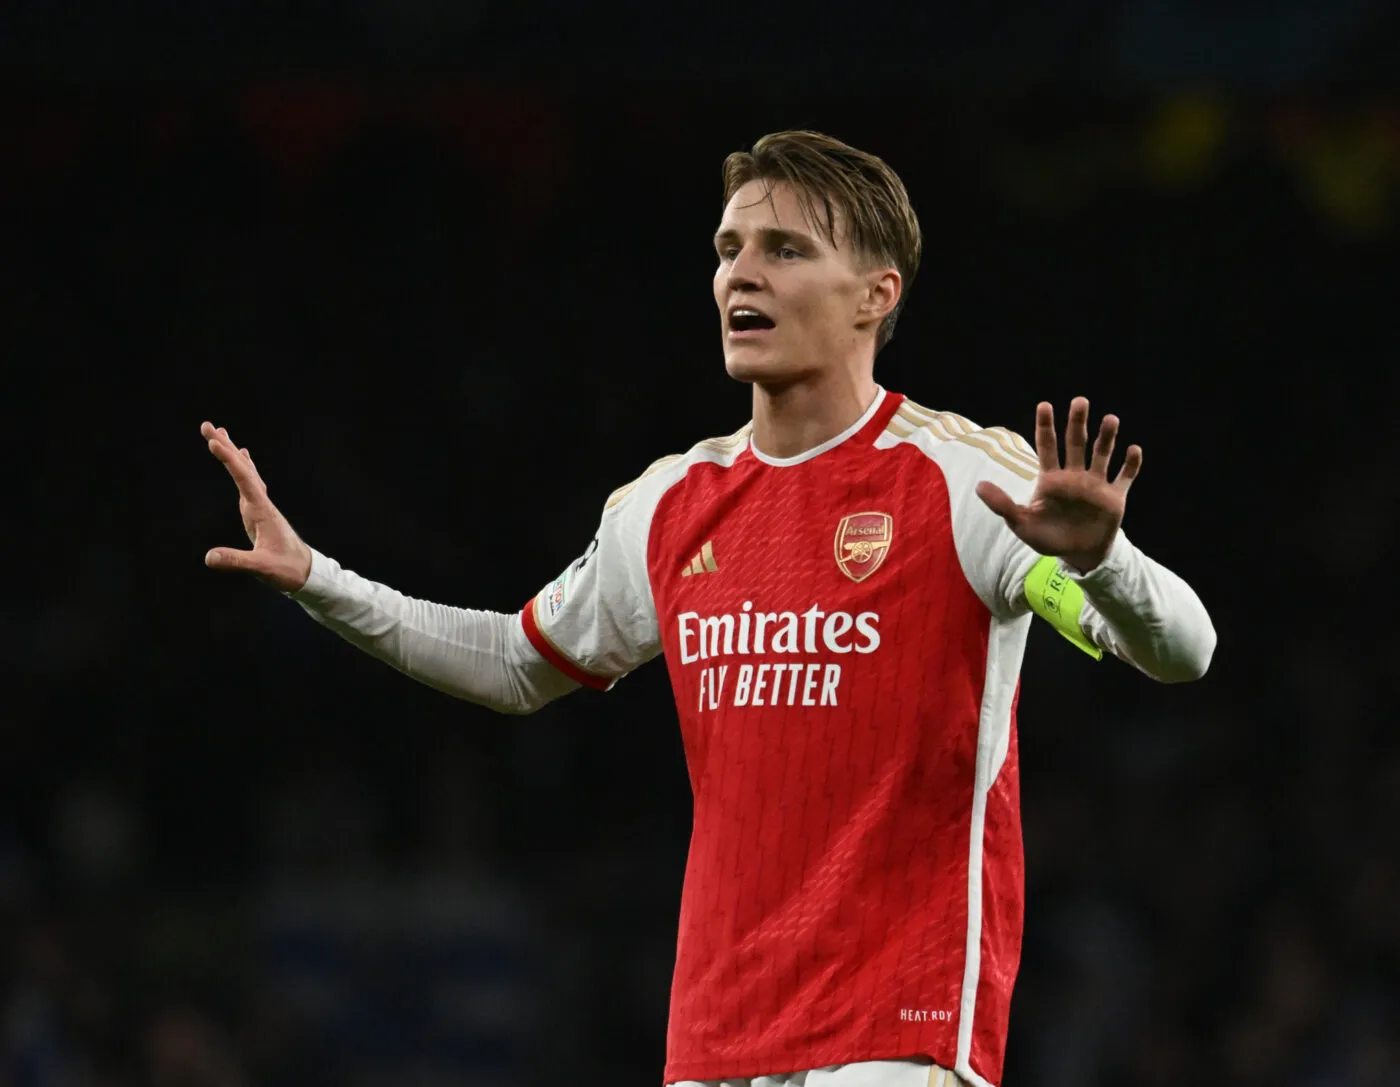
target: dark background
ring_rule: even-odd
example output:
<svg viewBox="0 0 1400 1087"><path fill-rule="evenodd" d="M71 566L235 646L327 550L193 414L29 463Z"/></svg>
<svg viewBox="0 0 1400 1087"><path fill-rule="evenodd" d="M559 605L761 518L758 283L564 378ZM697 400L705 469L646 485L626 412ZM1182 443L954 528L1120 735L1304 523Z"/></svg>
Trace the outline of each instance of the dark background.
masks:
<svg viewBox="0 0 1400 1087"><path fill-rule="evenodd" d="M1134 540L1197 587L1220 631L1212 672L1191 687L1160 687L1112 660L1097 666L1041 628L1028 651L1020 715L1028 885L1025 956L1012 1014L1008 1087L1207 1083L1363 1087L1400 1084L1400 745L1395 732L1393 369L1400 242L1400 19L1387 3L1131 0L866 8L656 9L633 1L555 11L476 2L60 5L20 0L0 16L0 419L6 583L0 613L0 1086L59 1087L658 1084L690 796L664 670L654 663L605 696L581 692L527 719L501 718L417 686L341 643L269 589L203 569L207 547L242 542L233 487L196 434L207 417L250 447L278 502L313 546L412 595L512 611L586 546L606 495L658 457L743 424L749 392L724 376L709 285L722 156L779 127L817 127L885 157L906 180L926 232L926 262L877 378L927 404L1029 432L1036 400L1086 394L1147 451L1126 524Z"/></svg>

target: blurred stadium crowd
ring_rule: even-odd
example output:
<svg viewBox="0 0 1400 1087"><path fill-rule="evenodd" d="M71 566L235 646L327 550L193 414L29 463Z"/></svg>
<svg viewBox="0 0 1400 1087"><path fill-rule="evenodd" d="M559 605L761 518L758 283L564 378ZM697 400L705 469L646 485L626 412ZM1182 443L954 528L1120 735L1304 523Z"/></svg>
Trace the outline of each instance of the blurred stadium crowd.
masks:
<svg viewBox="0 0 1400 1087"><path fill-rule="evenodd" d="M663 668L647 667L608 695L578 694L526 720L498 718L414 685L342 645L269 589L214 577L199 565L208 545L239 542L233 489L196 437L208 417L251 448L279 503L309 541L358 571L419 596L513 610L586 545L605 495L656 457L743 422L747 396L722 375L707 284L722 155L773 128L811 124L883 155L903 174L923 220L928 258L878 378L926 403L1026 431L1037 399L1087 394L1147 450L1126 523L1134 540L1196 584L1221 633L1213 674L1190 688L1159 688L1112 661L1096 666L1043 631L1031 639L1020 711L1029 911L1006 1083L1018 1087L1183 1083L1376 1087L1400 1083L1400 745L1394 729L1396 630L1387 620L1397 432L1364 383L1394 368L1400 103L1373 97L1284 102L1214 96L914 95L882 121L876 94L765 94L755 85L700 97L683 86L570 90L505 83L384 89L306 82L176 95L148 89L6 101L0 199L6 253L0 297L11 583L0 611L3 681L0 848L0 1083L6 1087L245 1087L475 1084L648 1083L658 1079L690 799Z"/></svg>

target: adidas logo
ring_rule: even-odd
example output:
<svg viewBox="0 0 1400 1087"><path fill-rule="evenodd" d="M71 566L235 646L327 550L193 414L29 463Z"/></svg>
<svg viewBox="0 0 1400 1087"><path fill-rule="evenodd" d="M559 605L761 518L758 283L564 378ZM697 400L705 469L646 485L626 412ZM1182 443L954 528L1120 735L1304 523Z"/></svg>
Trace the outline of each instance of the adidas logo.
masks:
<svg viewBox="0 0 1400 1087"><path fill-rule="evenodd" d="M694 556L688 565L680 572L682 577L709 572L717 572L718 568L714 554L712 541L706 541L699 552Z"/></svg>

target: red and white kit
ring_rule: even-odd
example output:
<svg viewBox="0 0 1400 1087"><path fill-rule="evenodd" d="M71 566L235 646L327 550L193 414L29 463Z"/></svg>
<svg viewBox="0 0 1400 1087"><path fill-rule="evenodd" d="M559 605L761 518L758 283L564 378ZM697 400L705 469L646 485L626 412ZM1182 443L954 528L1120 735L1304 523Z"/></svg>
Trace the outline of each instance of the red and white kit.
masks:
<svg viewBox="0 0 1400 1087"><path fill-rule="evenodd" d="M867 1061L926 1057L980 1086L999 1083L1022 934L1023 876L1015 721L1020 666L1032 614L1025 583L1041 560L973 492L985 478L1024 503L1032 492L1038 461L1023 439L881 392L861 421L822 446L783 461L759 454L745 429L660 461L608 500L594 544L514 619L413 601L314 555L311 581L296 597L322 622L401 669L454 694L506 710L527 710L579 684L603 689L651 658L664 653L674 689L694 797L694 826L684 885L668 1035L667 1082L743 1077ZM1210 621L1192 589L1119 535L1105 562L1087 576L1057 571L1083 593L1076 635L1165 681L1200 675L1215 644Z"/></svg>

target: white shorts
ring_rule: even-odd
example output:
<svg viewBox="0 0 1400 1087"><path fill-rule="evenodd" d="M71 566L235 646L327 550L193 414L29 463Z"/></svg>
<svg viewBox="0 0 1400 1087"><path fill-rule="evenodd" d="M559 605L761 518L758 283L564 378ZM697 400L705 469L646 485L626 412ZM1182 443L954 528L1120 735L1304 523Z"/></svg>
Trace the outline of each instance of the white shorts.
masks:
<svg viewBox="0 0 1400 1087"><path fill-rule="evenodd" d="M679 1081L669 1087L962 1087L963 1081L953 1073L939 1066L923 1062L901 1060L863 1062L784 1074L760 1076L748 1079L731 1079L707 1081Z"/></svg>

